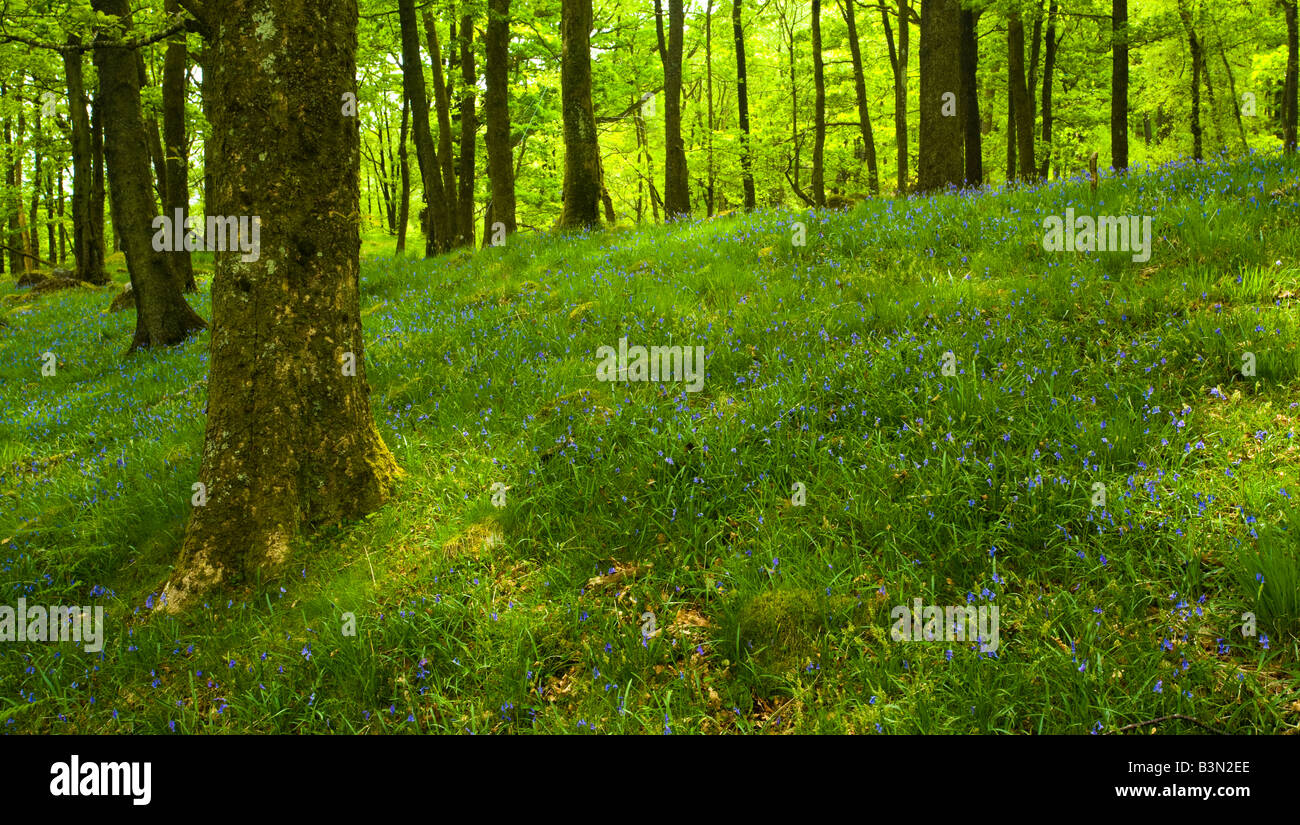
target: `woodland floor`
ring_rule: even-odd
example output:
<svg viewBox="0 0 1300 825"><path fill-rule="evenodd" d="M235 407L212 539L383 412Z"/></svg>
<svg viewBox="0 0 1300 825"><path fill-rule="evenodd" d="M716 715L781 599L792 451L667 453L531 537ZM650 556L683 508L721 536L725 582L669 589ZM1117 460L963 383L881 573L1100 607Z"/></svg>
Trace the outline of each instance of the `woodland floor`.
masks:
<svg viewBox="0 0 1300 825"><path fill-rule="evenodd" d="M372 403L380 431L407 473L395 501L363 522L328 527L298 544L291 573L173 618L150 609L176 555L201 457L208 333L176 348L125 357L133 311L107 313L111 292L83 288L37 297L4 282L0 303L0 602L104 606L107 636L100 654L70 644L0 643L0 728L12 732L1096 732L1176 713L1231 733L1293 733L1300 724L1300 263L1300 160L1260 156L1198 168L1185 164L1104 180L1098 193L1076 179L1030 190L871 201L844 213L774 211L572 237L524 236L482 252L396 259L385 233L367 234L362 289ZM609 384L595 380L598 346L630 344L705 346L708 378L697 394L672 383ZM1152 257L1044 251L1043 217L1075 214L1155 216ZM998 605L1000 645L992 654L969 642L892 642L890 609L920 599L927 605ZM56 353L57 375L41 377L42 353ZM209 319L206 268L195 307ZM1255 354L1255 376L1242 376L1243 354ZM490 501L496 482L507 486L503 508ZM942 375L946 352L955 355L957 376ZM653 612L656 632L647 639L639 620ZM1200 732L1175 719L1162 732ZM1259 629L1242 635L1247 611Z"/></svg>

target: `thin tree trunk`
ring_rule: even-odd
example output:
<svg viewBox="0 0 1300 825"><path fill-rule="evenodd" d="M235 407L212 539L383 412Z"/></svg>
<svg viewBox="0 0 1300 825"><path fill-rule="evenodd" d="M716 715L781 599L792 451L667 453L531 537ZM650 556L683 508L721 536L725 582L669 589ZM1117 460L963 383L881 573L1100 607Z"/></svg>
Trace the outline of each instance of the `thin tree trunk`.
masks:
<svg viewBox="0 0 1300 825"><path fill-rule="evenodd" d="M441 51L435 22L427 7L422 14L431 57L435 104L439 127L438 160L443 176L443 189L446 199L446 208L438 215L444 221L443 230L450 246L454 247L473 242L473 238L461 236L455 205L457 194L450 113L450 96L443 69Z"/></svg>
<svg viewBox="0 0 1300 825"><path fill-rule="evenodd" d="M186 88L188 76L188 57L185 33L179 33L168 40L164 58L163 81L163 139L165 151L165 196L163 214L173 221L178 213L182 215L182 227L189 216L189 176L188 144L186 137ZM184 249L172 250L172 267L185 292L196 292L197 288L190 253ZM168 15L179 12L178 0L166 0L165 9Z"/></svg>
<svg viewBox="0 0 1300 825"><path fill-rule="evenodd" d="M1178 11L1187 36L1192 65L1191 98L1191 131L1193 143L1193 159L1197 162L1203 161L1203 133L1201 121L1200 93L1202 60L1200 42L1196 33L1193 20L1184 0L1178 0Z"/></svg>
<svg viewBox="0 0 1300 825"><path fill-rule="evenodd" d="M714 157L714 133L716 126L714 107L712 59L712 42L711 31L713 0L707 0L705 41L706 45L706 93L708 98L707 113L708 124L707 141L707 164L706 207L708 216L712 217L715 212L715 194L716 172Z"/></svg>
<svg viewBox="0 0 1300 825"><path fill-rule="evenodd" d="M198 482L206 486L206 503L193 508L176 568L164 589L168 610L182 609L216 587L244 584L285 569L295 535L314 526L352 521L380 508L391 495L400 470L374 425L369 396L359 298L359 131L354 119L339 116L340 93L356 90L356 0L206 0L211 42L213 165L215 212L260 214L265 240L259 260L246 262L233 255L218 255L212 289L217 334L212 335L205 440Z"/></svg>
<svg viewBox="0 0 1300 825"><path fill-rule="evenodd" d="M741 153L742 181L745 209L750 212L756 208L756 197L752 166L752 152L748 103L747 72L742 21L742 0L732 0L732 19L737 67L737 93L739 126L741 131Z"/></svg>
<svg viewBox="0 0 1300 825"><path fill-rule="evenodd" d="M460 27L460 63L463 85L460 107L461 130L459 183L460 233L468 245L473 246L475 239L474 225L475 221L474 208L477 122L475 92L477 81L472 40L473 34L473 16L465 12Z"/></svg>
<svg viewBox="0 0 1300 825"><path fill-rule="evenodd" d="M104 253L102 207L95 221L93 198L94 186L92 132L84 86L82 55L81 51L66 51L61 53L68 90L68 105L71 123L72 186L71 207L73 230L73 254L79 279L98 285L108 284L109 278L104 267ZM67 45L79 45L80 41L74 36L69 36ZM60 192L63 187L60 174Z"/></svg>
<svg viewBox="0 0 1300 825"><path fill-rule="evenodd" d="M450 248L450 239L445 233L446 222L441 216L448 208L430 128L428 103L419 45L419 32L414 0L398 0L399 21L401 32L404 90L411 107L413 135L418 166L422 181L426 208L421 213L421 223L426 239L425 256L430 257Z"/></svg>
<svg viewBox="0 0 1300 825"><path fill-rule="evenodd" d="M1031 181L1036 173L1034 157L1033 108L1027 84L1024 60L1024 29L1019 10L1014 8L1009 13L1008 26L1009 48L1009 80L1016 119L1016 149L1020 180Z"/></svg>
<svg viewBox="0 0 1300 825"><path fill-rule="evenodd" d="M404 94L398 153L401 183L401 187L397 223L397 245L396 250L399 254L405 251L406 238L409 220L410 188L410 173L407 143L408 139L408 126L410 111L409 101Z"/></svg>
<svg viewBox="0 0 1300 825"><path fill-rule="evenodd" d="M1039 168L1039 179L1047 179L1052 155L1053 105L1053 79L1057 53L1056 22L1058 11L1058 0L1050 0L1047 20L1042 93L1042 132L1043 152Z"/></svg>
<svg viewBox="0 0 1300 825"><path fill-rule="evenodd" d="M826 120L825 115L826 100L825 95L824 63L822 51L821 28L821 0L811 0L812 9L812 22L811 26L814 78L815 103L814 108L814 139L811 188L815 204L819 207L825 207L826 201L824 178L824 153Z"/></svg>
<svg viewBox="0 0 1300 825"><path fill-rule="evenodd" d="M858 111L860 132L863 140L864 155L868 168L868 183L871 194L875 196L879 194L879 175L877 154L872 125L869 113L860 44L857 32L855 12L854 8L856 0L841 0L840 7L847 26L854 79L855 98Z"/></svg>
<svg viewBox="0 0 1300 825"><path fill-rule="evenodd" d="M1283 95L1283 140L1284 152L1293 153L1297 151L1297 113L1300 102L1300 29L1297 10L1297 0L1282 0L1287 30L1287 53Z"/></svg>
<svg viewBox="0 0 1300 825"><path fill-rule="evenodd" d="M970 186L979 186L983 184L982 145L981 122L978 91L978 22L982 12L962 6L960 14L960 69L961 75L960 116L964 139L965 185Z"/></svg>
<svg viewBox="0 0 1300 825"><path fill-rule="evenodd" d="M908 131L907 116L909 45L910 21L908 0L898 0L897 13L899 24L896 50L894 37L889 22L889 13L882 1L880 8L882 20L886 33L894 79L894 116L897 159L897 171L896 194L901 196L907 193L908 169Z"/></svg>
<svg viewBox="0 0 1300 825"><path fill-rule="evenodd" d="M690 216L688 170L681 128L682 62L684 31L683 0L668 0L668 21L667 48L663 51L664 91L665 100L664 115L666 151L665 156L665 181L664 196L666 221ZM656 11L659 12L660 1L656 0Z"/></svg>

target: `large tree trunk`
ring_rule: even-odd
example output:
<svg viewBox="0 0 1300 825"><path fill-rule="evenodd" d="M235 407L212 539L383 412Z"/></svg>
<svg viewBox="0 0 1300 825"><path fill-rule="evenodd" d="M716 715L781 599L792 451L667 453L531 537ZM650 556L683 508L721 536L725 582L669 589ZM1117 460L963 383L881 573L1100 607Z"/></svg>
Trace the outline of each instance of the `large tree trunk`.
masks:
<svg viewBox="0 0 1300 825"><path fill-rule="evenodd" d="M983 182L981 119L980 115L978 91L978 23L981 11L962 7L960 14L960 54L959 58L961 75L960 116L964 142L965 182L967 186L980 186Z"/></svg>
<svg viewBox="0 0 1300 825"><path fill-rule="evenodd" d="M867 101L864 72L854 10L856 0L841 0L841 11L847 26L854 78L855 97L859 118L860 131L864 146L864 155L868 168L869 187L872 195L879 195L879 178L877 154Z"/></svg>
<svg viewBox="0 0 1300 825"><path fill-rule="evenodd" d="M137 324L130 350L178 344L206 325L185 300L166 257L167 253L153 248L155 205L148 147L148 133L141 113L139 75L135 52L119 48L97 48L93 57L100 79L99 99L104 109L104 139L115 230L123 245L137 309ZM129 31L128 0L93 0L94 10L117 17Z"/></svg>
<svg viewBox="0 0 1300 825"><path fill-rule="evenodd" d="M1297 97L1300 90L1300 23L1298 23L1297 0L1282 0L1287 30L1287 54L1283 95L1283 143L1285 152L1292 153L1297 152L1297 111L1300 104Z"/></svg>
<svg viewBox="0 0 1300 825"><path fill-rule="evenodd" d="M681 131L682 60L684 33L684 21L683 0L668 0L668 23L667 44L662 53L664 79L665 169L664 203L666 221L690 216L690 205L687 161ZM662 20L660 0L656 0L656 10Z"/></svg>
<svg viewBox="0 0 1300 825"><path fill-rule="evenodd" d="M1112 149L1112 169L1125 171L1129 164L1128 113L1129 64L1128 51L1128 0L1112 0L1112 69L1110 126Z"/></svg>
<svg viewBox="0 0 1300 825"><path fill-rule="evenodd" d="M1042 133L1043 151L1038 172L1039 179L1047 179L1052 156L1053 104L1052 89L1057 50L1056 29L1056 20L1058 12L1058 0L1050 0L1047 19L1041 108L1042 112Z"/></svg>
<svg viewBox="0 0 1300 825"><path fill-rule="evenodd" d="M426 208L422 213L422 226L426 239L426 258L450 248L450 238L444 233L447 222L444 216L449 209L430 129L429 110L419 44L419 32L414 0L398 0L399 22L401 31L404 92L411 105L414 144L423 187Z"/></svg>
<svg viewBox="0 0 1300 825"><path fill-rule="evenodd" d="M562 0L561 22L562 44L561 67L561 92L565 157L563 195L563 209L559 224L562 229L596 227L600 225L601 182L599 148L591 99L590 49L589 38L592 19L592 0Z"/></svg>
<svg viewBox="0 0 1300 825"><path fill-rule="evenodd" d="M477 122L475 93L478 78L476 74L472 42L473 32L473 16L467 13L462 16L460 31L460 63L463 85L460 107L461 130L459 168L459 220L460 232L466 244L473 245L475 241L474 227L475 223L474 207Z"/></svg>
<svg viewBox="0 0 1300 825"><path fill-rule="evenodd" d="M1031 181L1036 173L1034 145L1034 111L1026 76L1024 29L1020 11L1013 7L1008 16L1008 45L1009 51L1008 78L1015 115L1016 150L1020 180Z"/></svg>
<svg viewBox="0 0 1300 825"><path fill-rule="evenodd" d="M748 105L747 72L741 12L741 0L733 0L732 7L733 34L737 66L737 95L739 124L741 132L741 153L742 181L745 209L751 211L756 208L756 197L752 166L752 149L750 139L750 125Z"/></svg>
<svg viewBox="0 0 1300 825"><path fill-rule="evenodd" d="M450 111L450 96L443 69L441 50L435 21L427 8L422 15L431 57L436 114L439 124L438 165L442 172L446 206L437 216L443 221L443 231L450 248L473 242L473 237L463 237L460 232L456 212L457 191ZM455 49L448 48L449 56Z"/></svg>
<svg viewBox="0 0 1300 825"><path fill-rule="evenodd" d="M186 87L188 72L188 58L185 33L179 33L169 39L164 56L163 83L163 138L166 161L166 196L163 213L174 221L178 209L184 220L189 218L188 146L186 139ZM190 252L183 249L172 251L172 267L185 292L197 292ZM165 8L168 14L174 14L180 9L177 0L166 0Z"/></svg>
<svg viewBox="0 0 1300 825"><path fill-rule="evenodd" d="M962 152L963 130L959 113L945 114L945 98L950 93L954 102L961 89L960 54L960 0L921 0L920 70L921 74L918 177L917 190L924 192L961 184L964 173Z"/></svg>
<svg viewBox="0 0 1300 825"><path fill-rule="evenodd" d="M206 504L193 510L177 566L164 591L168 609L180 609L213 587L243 583L284 568L294 535L317 524L351 521L378 509L390 497L399 468L374 425L370 406L359 305L359 129L356 119L340 116L340 92L356 90L357 6L355 0L208 0L211 58L214 197L217 212L260 215L265 236L260 259L246 263L234 254L218 255L212 289L214 314L206 432L199 482L206 486Z"/></svg>
<svg viewBox="0 0 1300 825"><path fill-rule="evenodd" d="M825 95L824 66L821 36L821 0L812 0L811 45L813 56L815 101L814 106L814 140L811 185L814 203L819 207L824 207L826 202L824 179L825 109L826 104Z"/></svg>
<svg viewBox="0 0 1300 825"><path fill-rule="evenodd" d="M508 92L510 9L510 0L488 0L488 20L485 33L485 76L486 85L484 107L486 126L485 142L488 154L488 172L491 189L491 223L501 223L507 236L516 232L516 211Z"/></svg>

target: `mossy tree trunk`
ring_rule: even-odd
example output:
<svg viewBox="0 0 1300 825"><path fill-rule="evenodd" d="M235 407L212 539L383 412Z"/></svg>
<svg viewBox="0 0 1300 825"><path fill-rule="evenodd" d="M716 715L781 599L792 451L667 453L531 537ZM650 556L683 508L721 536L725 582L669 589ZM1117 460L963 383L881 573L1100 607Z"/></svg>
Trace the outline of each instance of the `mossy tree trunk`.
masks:
<svg viewBox="0 0 1300 825"><path fill-rule="evenodd" d="M292 537L314 525L356 519L384 505L400 470L375 427L370 406L359 303L359 119L342 114L342 95L356 92L357 0L209 0L205 14L210 33L209 56L214 213L261 217L260 258L245 262L238 253L218 253L212 289L214 318L208 386L208 415L199 483L206 485L206 505L193 508L178 565L164 590L169 608L176 609L215 586L235 585L256 573L273 573L287 561Z"/></svg>
<svg viewBox="0 0 1300 825"><path fill-rule="evenodd" d="M919 150L917 173L917 190L923 192L961 184L964 176L963 157L963 132L960 118L955 108L961 89L960 56L960 0L923 0L921 5L920 76L920 117L918 134Z"/></svg>
<svg viewBox="0 0 1300 825"><path fill-rule="evenodd" d="M137 307L137 323L130 350L179 344L206 324L185 301L165 252L153 249L154 222L157 212L152 186L148 131L141 112L140 75L135 51L117 47L96 47L93 59L99 74L100 89L96 104L103 107L104 148L114 229L124 251ZM128 0L93 0L94 10L119 18L124 34L130 31Z"/></svg>
<svg viewBox="0 0 1300 825"><path fill-rule="evenodd" d="M561 85L563 132L565 151L563 197L563 211L559 224L561 228L599 227L600 223L601 177L598 143L591 97L590 45L589 39L592 20L592 0L562 0L561 24L562 44L561 67Z"/></svg>

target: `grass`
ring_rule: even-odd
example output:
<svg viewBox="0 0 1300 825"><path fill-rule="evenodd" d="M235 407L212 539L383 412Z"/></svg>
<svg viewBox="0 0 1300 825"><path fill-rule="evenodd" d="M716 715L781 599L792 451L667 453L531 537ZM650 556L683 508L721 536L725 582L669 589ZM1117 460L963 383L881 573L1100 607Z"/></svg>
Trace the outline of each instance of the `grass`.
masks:
<svg viewBox="0 0 1300 825"><path fill-rule="evenodd" d="M207 333L173 349L124 357L134 317L105 312L110 294L86 289L37 298L0 286L0 502L0 603L103 605L107 638L97 654L70 643L0 643L0 724L6 732L631 732L1086 733L1178 712L1232 733L1293 733L1300 722L1298 665L1300 333L1300 162L1256 156L1207 166L1175 165L1105 180L1095 193L1080 179L1028 189L866 202L847 212L763 212L676 225L514 238L504 247L425 260L382 253L391 240L368 235L361 283L372 401L378 426L407 474L391 504L360 523L331 526L297 543L291 574L224 595L179 618L149 611L176 555L201 457ZM598 383L596 350L626 336L631 344L705 346L709 364L702 392L686 394L679 383ZM1041 245L1044 215L1154 215L1156 240L1145 264L1124 253L1049 253ZM890 609L918 598L928 605L999 605L1001 639L995 652L969 642L892 642ZM43 352L56 354L57 374L42 378ZM1174 719L1164 732L1198 730ZM193 303L209 318L206 290Z"/></svg>

